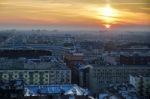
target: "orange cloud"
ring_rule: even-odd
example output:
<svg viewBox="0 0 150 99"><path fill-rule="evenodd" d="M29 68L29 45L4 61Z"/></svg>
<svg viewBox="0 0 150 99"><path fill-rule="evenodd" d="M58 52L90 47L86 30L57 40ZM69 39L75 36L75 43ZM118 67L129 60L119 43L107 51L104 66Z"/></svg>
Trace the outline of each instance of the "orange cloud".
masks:
<svg viewBox="0 0 150 99"><path fill-rule="evenodd" d="M132 24L139 25L150 25L150 19L149 21L150 15L150 5L149 7L150 1L148 0L128 0L124 1L120 0L107 0L107 3L106 0L77 0L42 0L0 0L0 25L6 24L17 25L66 25L70 25L75 26L73 25L84 26L98 26L109 22L112 24L117 24L128 25ZM105 5L106 5L109 4L115 12L112 12L112 14L118 14L110 17L103 16L101 12L105 13L102 10Z"/></svg>

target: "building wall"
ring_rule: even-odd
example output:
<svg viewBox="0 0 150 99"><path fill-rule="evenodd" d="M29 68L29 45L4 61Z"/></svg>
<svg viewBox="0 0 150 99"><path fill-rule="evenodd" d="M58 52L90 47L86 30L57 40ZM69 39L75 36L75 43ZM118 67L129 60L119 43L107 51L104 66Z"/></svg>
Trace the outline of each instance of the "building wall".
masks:
<svg viewBox="0 0 150 99"><path fill-rule="evenodd" d="M24 80L26 84L32 84L37 85L42 84L40 85L55 84L67 84L71 83L71 71L69 70L0 70L0 79L3 80L9 80L18 79L22 79Z"/></svg>
<svg viewBox="0 0 150 99"><path fill-rule="evenodd" d="M89 76L90 78L89 83L90 81L90 86L89 86L92 91L94 92L98 92L102 89L100 88L106 88L106 87L110 85L108 84L125 83L129 83L129 75L132 74L139 74L144 75L149 74L150 68L150 67L146 66L132 66L126 65L128 66L97 66L90 69L90 76Z"/></svg>
<svg viewBox="0 0 150 99"><path fill-rule="evenodd" d="M142 92L142 94L146 96L146 95L150 95L150 77L142 76L134 76L130 75L130 84L131 84L136 88L137 92L143 91Z"/></svg>

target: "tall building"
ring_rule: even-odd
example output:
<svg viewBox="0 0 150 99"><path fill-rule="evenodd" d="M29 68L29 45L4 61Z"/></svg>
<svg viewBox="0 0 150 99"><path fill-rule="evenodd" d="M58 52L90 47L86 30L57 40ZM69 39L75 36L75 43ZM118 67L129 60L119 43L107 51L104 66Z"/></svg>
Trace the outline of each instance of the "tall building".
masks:
<svg viewBox="0 0 150 99"><path fill-rule="evenodd" d="M83 54L81 53L74 53L70 54L66 54L64 57L64 61L69 68L71 69L72 73L72 78L71 76L72 80L72 83L77 84L79 84L79 79L77 78L79 78L76 72L78 72L76 70L76 66L79 64L83 64Z"/></svg>

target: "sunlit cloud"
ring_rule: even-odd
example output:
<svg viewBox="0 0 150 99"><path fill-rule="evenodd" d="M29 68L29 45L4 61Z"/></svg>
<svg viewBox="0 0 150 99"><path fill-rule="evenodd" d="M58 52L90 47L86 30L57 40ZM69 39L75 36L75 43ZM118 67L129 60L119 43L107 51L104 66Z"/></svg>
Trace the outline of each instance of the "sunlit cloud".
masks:
<svg viewBox="0 0 150 99"><path fill-rule="evenodd" d="M113 25L114 24L128 25L132 24L137 25L150 25L150 5L150 1L148 0L96 0L46 0L0 0L0 25L8 24L9 25L22 25L26 24L29 25L69 25L81 26L79 25L86 26L102 26L105 24Z"/></svg>

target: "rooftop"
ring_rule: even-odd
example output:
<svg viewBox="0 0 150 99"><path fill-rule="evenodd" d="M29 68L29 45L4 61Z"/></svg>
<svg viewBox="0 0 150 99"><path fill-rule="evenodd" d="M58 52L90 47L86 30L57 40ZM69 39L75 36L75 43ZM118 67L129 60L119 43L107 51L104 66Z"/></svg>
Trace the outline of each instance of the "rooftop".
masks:
<svg viewBox="0 0 150 99"><path fill-rule="evenodd" d="M98 67L96 68L101 67L142 67L140 68L145 67L149 67L150 69L150 64L146 65L110 65L104 64L106 65L101 64L103 65L99 64L89 64L93 67Z"/></svg>
<svg viewBox="0 0 150 99"><path fill-rule="evenodd" d="M63 61L55 58L47 59L28 59L22 58L16 59L0 58L0 69L3 70L69 70L69 69Z"/></svg>
<svg viewBox="0 0 150 99"><path fill-rule="evenodd" d="M62 85L41 85L39 86L35 85L31 85L25 86L25 96L35 96L39 94L39 93L42 94L47 94L45 95L54 94L62 94L62 93L66 95L75 95L73 94L78 95L88 95L89 93L90 92L86 89L84 89L80 87L75 84L76 85L68 84L64 84Z"/></svg>

